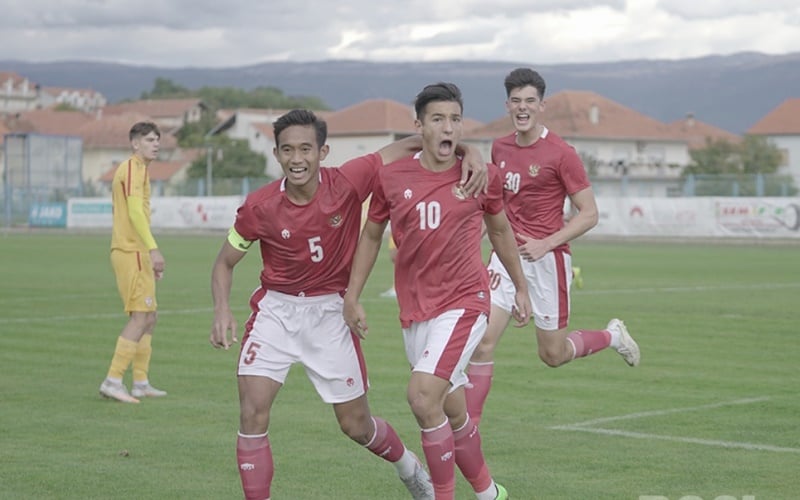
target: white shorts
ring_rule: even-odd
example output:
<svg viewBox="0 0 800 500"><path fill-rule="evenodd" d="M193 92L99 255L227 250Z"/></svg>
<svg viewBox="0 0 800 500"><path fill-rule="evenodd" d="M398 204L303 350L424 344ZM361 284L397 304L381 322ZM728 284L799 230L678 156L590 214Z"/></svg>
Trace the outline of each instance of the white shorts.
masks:
<svg viewBox="0 0 800 500"><path fill-rule="evenodd" d="M407 358L412 367L412 371L428 373L450 381L452 385L451 392L457 388L466 384L468 380L465 370L470 359L485 333L487 324L487 316L483 313L471 310L458 309L447 311L430 320L412 323L410 327L402 330Z"/></svg>
<svg viewBox="0 0 800 500"><path fill-rule="evenodd" d="M540 329L551 331L566 328L569 322L570 306L570 292L572 277L571 255L563 251L551 251L532 263L521 258L523 272L527 280L533 311L534 324ZM488 267L492 304L510 312L515 303L515 288L506 270L495 253L492 253Z"/></svg>
<svg viewBox="0 0 800 500"><path fill-rule="evenodd" d="M283 384L293 363L302 363L307 375L323 401L327 403L343 403L358 398L366 392L368 385L365 362L358 337L352 334L343 319L343 298L337 294L308 297L297 297L269 290L257 303L257 310L251 318L252 326L243 337L238 367L238 375L259 376L267 377ZM256 294L264 292L259 289Z"/></svg>

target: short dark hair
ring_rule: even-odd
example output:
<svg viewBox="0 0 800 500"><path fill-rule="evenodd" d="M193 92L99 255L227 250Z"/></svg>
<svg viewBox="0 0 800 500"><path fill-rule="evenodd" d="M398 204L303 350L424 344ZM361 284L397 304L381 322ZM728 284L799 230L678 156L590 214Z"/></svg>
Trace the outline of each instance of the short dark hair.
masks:
<svg viewBox="0 0 800 500"><path fill-rule="evenodd" d="M279 146L279 136L285 129L291 126L310 126L314 128L318 147L322 147L325 144L327 136L327 125L325 121L317 117L312 111L305 109L294 109L279 117L273 124L273 132L276 146Z"/></svg>
<svg viewBox="0 0 800 500"><path fill-rule="evenodd" d="M419 93L416 97L414 102L416 117L421 120L425 112L427 105L432 102L454 102L458 103L463 113L463 101L460 89L454 83L439 82L439 83L427 85Z"/></svg>
<svg viewBox="0 0 800 500"><path fill-rule="evenodd" d="M157 125L150 121L143 121L134 124L131 128L129 132L129 140L133 141L134 139L145 136L154 131L158 137L161 138L161 133Z"/></svg>
<svg viewBox="0 0 800 500"><path fill-rule="evenodd" d="M546 87L545 81L539 73L529 68L518 68L511 71L506 77L504 81L507 96L509 96L512 90L528 86L532 86L537 89L540 99L544 98Z"/></svg>

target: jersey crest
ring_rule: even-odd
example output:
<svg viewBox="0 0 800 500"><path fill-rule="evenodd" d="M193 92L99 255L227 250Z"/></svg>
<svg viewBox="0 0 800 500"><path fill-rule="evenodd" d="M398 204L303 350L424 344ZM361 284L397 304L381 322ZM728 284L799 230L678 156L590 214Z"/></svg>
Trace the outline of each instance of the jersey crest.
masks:
<svg viewBox="0 0 800 500"><path fill-rule="evenodd" d="M343 219L342 215L340 214L336 214L332 216L331 216L329 220L329 225L334 228L341 226Z"/></svg>
<svg viewBox="0 0 800 500"><path fill-rule="evenodd" d="M461 186L457 184L452 187L452 193L456 199L463 201L466 200L467 196L465 191L462 186Z"/></svg>
<svg viewBox="0 0 800 500"><path fill-rule="evenodd" d="M529 168L529 174L531 177L535 177L539 175L539 172L541 167L540 166L536 164L532 164Z"/></svg>

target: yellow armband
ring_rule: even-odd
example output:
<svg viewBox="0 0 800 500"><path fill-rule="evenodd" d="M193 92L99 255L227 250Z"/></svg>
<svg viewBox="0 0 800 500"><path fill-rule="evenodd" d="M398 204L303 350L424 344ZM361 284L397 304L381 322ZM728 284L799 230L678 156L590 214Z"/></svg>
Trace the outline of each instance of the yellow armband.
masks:
<svg viewBox="0 0 800 500"><path fill-rule="evenodd" d="M229 230L227 239L230 244L235 248L241 251L246 252L249 250L253 243L254 242L244 239L233 227Z"/></svg>

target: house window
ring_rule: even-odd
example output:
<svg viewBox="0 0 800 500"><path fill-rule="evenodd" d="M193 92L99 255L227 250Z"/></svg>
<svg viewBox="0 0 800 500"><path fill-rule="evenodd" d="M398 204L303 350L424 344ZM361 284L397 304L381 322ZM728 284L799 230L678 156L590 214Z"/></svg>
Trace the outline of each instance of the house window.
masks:
<svg viewBox="0 0 800 500"><path fill-rule="evenodd" d="M786 148L781 148L780 151L781 156L780 165L778 166L784 167L789 165L790 159L790 154L788 149Z"/></svg>

